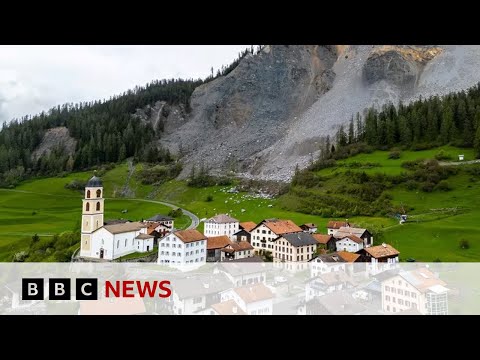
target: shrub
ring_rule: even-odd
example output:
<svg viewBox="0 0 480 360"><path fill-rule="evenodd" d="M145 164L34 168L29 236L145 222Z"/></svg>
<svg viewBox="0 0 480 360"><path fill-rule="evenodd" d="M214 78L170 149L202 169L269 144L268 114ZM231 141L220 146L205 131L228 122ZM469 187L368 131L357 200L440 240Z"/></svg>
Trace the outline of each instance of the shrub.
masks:
<svg viewBox="0 0 480 360"><path fill-rule="evenodd" d="M436 188L441 191L450 191L452 189L450 185L446 180L442 180L437 184Z"/></svg>
<svg viewBox="0 0 480 360"><path fill-rule="evenodd" d="M435 184L430 182L423 182L420 188L423 192L432 192L435 186Z"/></svg>
<svg viewBox="0 0 480 360"><path fill-rule="evenodd" d="M213 200L213 196L211 195L209 195L207 196L205 201L208 202L212 202Z"/></svg>
<svg viewBox="0 0 480 360"><path fill-rule="evenodd" d="M416 181L412 180L409 180L405 182L405 187L409 190L414 190L418 189L418 183Z"/></svg>
<svg viewBox="0 0 480 360"><path fill-rule="evenodd" d="M28 256L28 252L22 251L15 254L13 258L13 262L24 262Z"/></svg>
<svg viewBox="0 0 480 360"><path fill-rule="evenodd" d="M63 186L67 189L72 190L82 191L84 190L86 185L86 181L77 179L75 179L71 181Z"/></svg>
<svg viewBox="0 0 480 360"><path fill-rule="evenodd" d="M401 152L399 150L395 150L390 152L388 158L391 159L399 159L401 155Z"/></svg>
<svg viewBox="0 0 480 360"><path fill-rule="evenodd" d="M468 249L470 248L469 241L464 239L461 239L459 243L459 247L462 249Z"/></svg>
<svg viewBox="0 0 480 360"><path fill-rule="evenodd" d="M442 149L435 155L435 159L440 161L445 160L450 160L452 159L451 155L444 153L446 152Z"/></svg>
<svg viewBox="0 0 480 360"><path fill-rule="evenodd" d="M168 216L173 217L175 218L180 217L184 214L183 213L182 209L178 208L176 209L172 209L168 214Z"/></svg>
<svg viewBox="0 0 480 360"><path fill-rule="evenodd" d="M401 167L405 168L409 170L413 170L417 168L419 164L423 162L423 160L414 160L412 161L406 161L402 162Z"/></svg>

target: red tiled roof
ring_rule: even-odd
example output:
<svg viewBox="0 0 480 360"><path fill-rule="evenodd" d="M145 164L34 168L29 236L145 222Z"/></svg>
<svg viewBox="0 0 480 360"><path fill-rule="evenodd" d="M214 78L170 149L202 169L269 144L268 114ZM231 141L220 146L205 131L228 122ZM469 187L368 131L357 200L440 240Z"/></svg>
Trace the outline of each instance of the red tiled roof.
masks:
<svg viewBox="0 0 480 360"><path fill-rule="evenodd" d="M349 226L349 223L345 221L329 221L327 224L327 228L332 229L339 229L340 227L344 227Z"/></svg>
<svg viewBox="0 0 480 360"><path fill-rule="evenodd" d="M206 236L197 230L195 229L191 229L187 230L183 230L177 231L174 233L179 239L185 243L195 242L196 241L205 240Z"/></svg>
<svg viewBox="0 0 480 360"><path fill-rule="evenodd" d="M322 244L326 244L332 239L332 235L316 234L312 234L312 235L318 243Z"/></svg>
<svg viewBox="0 0 480 360"><path fill-rule="evenodd" d="M211 308L216 311L219 315L246 315L246 314L238 305L234 300L229 300L224 302L218 303L211 305Z"/></svg>
<svg viewBox="0 0 480 360"><path fill-rule="evenodd" d="M392 256L397 256L399 255L399 251L392 247L391 245L387 244L381 244L383 245L374 246L366 248L365 247L365 251L375 258L380 258Z"/></svg>
<svg viewBox="0 0 480 360"><path fill-rule="evenodd" d="M282 235L288 233L302 232L302 229L292 221L290 220L266 220L264 223L271 231L278 235Z"/></svg>
<svg viewBox="0 0 480 360"><path fill-rule="evenodd" d="M338 251L337 253L341 258L347 262L352 263L356 261L357 261L360 256L361 255L345 251Z"/></svg>
<svg viewBox="0 0 480 360"><path fill-rule="evenodd" d="M256 223L255 223L251 221L246 221L248 222L240 222L239 225L242 228L246 231L249 232L254 228L256 227Z"/></svg>
<svg viewBox="0 0 480 360"><path fill-rule="evenodd" d="M226 247L226 246L231 244L231 242L227 235L221 235L223 236L208 237L207 240L207 250L220 249Z"/></svg>
<svg viewBox="0 0 480 360"><path fill-rule="evenodd" d="M264 300L270 299L274 297L272 291L262 283L257 284L233 289L246 303L251 303Z"/></svg>

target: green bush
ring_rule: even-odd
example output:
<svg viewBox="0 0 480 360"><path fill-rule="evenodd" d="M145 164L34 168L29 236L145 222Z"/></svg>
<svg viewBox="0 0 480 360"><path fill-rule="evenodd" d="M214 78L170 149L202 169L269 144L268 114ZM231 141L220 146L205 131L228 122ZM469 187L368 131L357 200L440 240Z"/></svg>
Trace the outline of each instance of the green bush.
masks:
<svg viewBox="0 0 480 360"><path fill-rule="evenodd" d="M435 155L435 159L440 161L445 160L450 160L452 159L451 155L444 153L446 152L442 149Z"/></svg>
<svg viewBox="0 0 480 360"><path fill-rule="evenodd" d="M442 191L449 191L453 189L451 187L447 180L442 180L437 184L436 189Z"/></svg>
<svg viewBox="0 0 480 360"><path fill-rule="evenodd" d="M168 214L168 216L175 218L181 217L183 214L183 212L181 208L176 208L178 209L172 209Z"/></svg>
<svg viewBox="0 0 480 360"><path fill-rule="evenodd" d="M212 202L214 198L213 197L212 195L209 195L207 196L205 201L208 202Z"/></svg>
<svg viewBox="0 0 480 360"><path fill-rule="evenodd" d="M468 240L462 239L459 243L459 247L462 249L469 249L470 247L469 241Z"/></svg>
<svg viewBox="0 0 480 360"><path fill-rule="evenodd" d="M401 152L398 150L393 150L395 151L391 151L388 156L389 159L399 159L401 156Z"/></svg>

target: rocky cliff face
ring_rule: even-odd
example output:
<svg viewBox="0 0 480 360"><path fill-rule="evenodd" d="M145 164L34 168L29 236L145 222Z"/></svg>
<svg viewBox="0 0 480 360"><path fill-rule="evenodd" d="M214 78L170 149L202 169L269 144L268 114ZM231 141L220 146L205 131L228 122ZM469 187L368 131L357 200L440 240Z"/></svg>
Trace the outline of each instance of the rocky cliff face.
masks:
<svg viewBox="0 0 480 360"><path fill-rule="evenodd" d="M245 57L236 69L226 76L201 86L195 90L191 100L192 112L187 115L183 109L174 109L178 116L164 116L165 129L161 142L172 150L181 153L186 165L183 176L187 175L192 164L208 166L213 173L232 172L242 176L281 180L289 180L296 165L304 166L317 155L319 137L335 133L339 125L348 122L352 115L372 105L379 106L385 103L402 101L406 103L421 96L425 97L468 88L480 81L480 46L350 46L346 45L286 46L275 45L266 47L260 54ZM162 113L158 105L151 117Z"/></svg>

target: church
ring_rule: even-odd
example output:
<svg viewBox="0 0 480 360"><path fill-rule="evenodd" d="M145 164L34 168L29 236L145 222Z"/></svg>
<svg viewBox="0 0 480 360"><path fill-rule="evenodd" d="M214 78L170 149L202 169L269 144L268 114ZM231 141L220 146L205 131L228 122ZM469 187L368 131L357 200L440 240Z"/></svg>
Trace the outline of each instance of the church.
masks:
<svg viewBox="0 0 480 360"><path fill-rule="evenodd" d="M154 237L147 234L148 224L141 222L128 222L104 225L104 202L103 185L100 178L93 176L86 184L82 208L81 243L80 257L113 260L131 253L138 252L147 252L153 249L154 243Z"/></svg>

